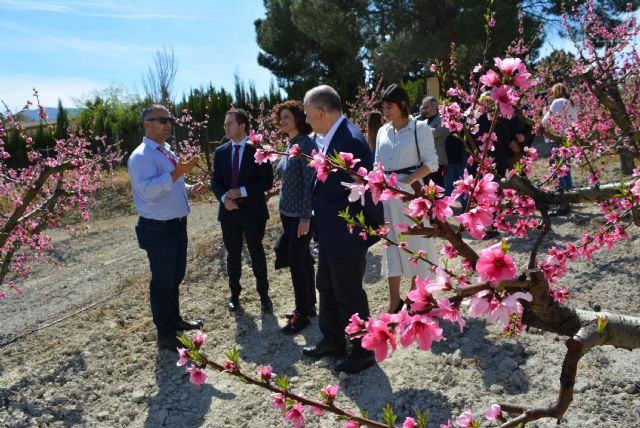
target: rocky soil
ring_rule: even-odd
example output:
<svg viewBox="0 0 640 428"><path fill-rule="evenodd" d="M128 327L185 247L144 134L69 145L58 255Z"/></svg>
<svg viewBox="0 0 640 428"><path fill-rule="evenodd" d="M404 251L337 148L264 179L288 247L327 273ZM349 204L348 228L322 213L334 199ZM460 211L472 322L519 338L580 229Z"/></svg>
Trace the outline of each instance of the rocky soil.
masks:
<svg viewBox="0 0 640 428"><path fill-rule="evenodd" d="M56 230L54 259L65 264L62 269L43 263L37 266L21 297L11 295L0 303L0 343L72 314L66 319L0 348L0 426L185 427L282 427L281 416L271 408L268 391L244 384L229 376L211 372L206 385L190 385L184 367L176 367L176 354L157 350L148 301L148 268L144 252L137 248L133 228L137 217L129 215L92 221L85 235L73 238ZM242 303L245 311L233 316L224 307L228 294L220 229L215 219L216 206L203 202L195 204L189 220L189 251L188 272L181 291L181 304L184 316L205 318L208 338L204 353L222 362L223 352L237 345L245 370L270 363L277 374L288 374L295 390L316 398L320 387L338 382L341 391L336 405L349 409L365 408L371 417L381 419L383 407L390 403L403 420L415 408L431 410L430 427L436 427L468 409L480 414L496 401L542 405L555 399L559 385L559 373L565 350L564 338L532 329L517 340L503 337L497 327L470 319L463 334L448 324L443 324L449 340L434 344L432 352L401 348L380 364L353 376L333 372L334 358L313 362L300 355L301 348L320 339L316 320L298 336L283 336L278 329L284 325L284 314L293 308L293 297L288 270L274 271L272 248L280 229L277 215L270 220L265 240L269 261L274 314L261 316L248 257L244 266ZM640 350L626 351L603 346L589 353L580 362L574 402L560 425L567 427L640 427ZM570 303L583 309L596 302L604 309L637 315L640 304L639 282L640 232L631 227L631 238L612 251L600 252L591 263L576 263L562 283L574 293ZM597 223L598 217L593 207L579 206L567 219L554 219L551 239L560 245L579 239L581 232ZM369 252L365 287L373 313L386 308L386 280L381 277L381 248L379 244ZM307 414L308 427L335 427L343 425L331 417ZM512 251L522 265L533 242L533 238L513 241ZM556 421L546 420L527 425L533 427L553 427ZM104 300L86 311L78 310Z"/></svg>

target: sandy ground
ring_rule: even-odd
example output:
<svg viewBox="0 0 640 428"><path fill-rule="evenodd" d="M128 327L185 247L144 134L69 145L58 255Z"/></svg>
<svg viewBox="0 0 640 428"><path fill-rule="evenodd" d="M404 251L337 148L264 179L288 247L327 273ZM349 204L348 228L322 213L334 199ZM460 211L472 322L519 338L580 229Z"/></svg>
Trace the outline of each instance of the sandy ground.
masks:
<svg viewBox="0 0 640 428"><path fill-rule="evenodd" d="M63 269L39 263L21 298L11 295L0 303L0 343L111 296L106 302L0 348L0 426L209 427L282 427L280 415L271 408L268 391L243 384L228 375L211 373L205 386L190 385L183 367L175 367L176 356L168 351L157 352L148 302L148 268L144 252L137 248L133 228L137 217L131 215L93 221L84 236L71 238L62 232L54 232L56 260L64 263ZM390 403L403 420L415 407L432 411L429 426L434 428L468 409L480 414L496 401L541 405L556 399L565 339L533 329L517 340L503 337L497 327L470 319L464 333L443 322L449 340L434 344L431 353L412 348L398 350L382 363L350 377L331 370L336 361L330 357L314 362L300 355L301 347L321 339L316 320L298 336L283 336L278 329L285 324L284 314L293 308L293 296L288 270L273 271L273 245L280 229L278 217L272 216L265 236L274 313L261 316L248 256L243 269L243 312L233 316L224 307L228 295L220 230L215 218L215 207L205 202L195 204L189 220L189 268L180 294L183 315L204 318L209 339L204 350L209 357L223 361L223 352L237 345L245 371L251 372L258 365L271 364L277 374L288 374L295 390L316 398L320 387L338 382L341 389L337 404L343 408L365 408L371 417L381 419L383 407ZM603 347L590 352L580 362L574 401L561 425L567 427L640 427L640 352ZM639 281L640 233L632 227L630 239L617 248L597 254L592 263L576 263L562 283L573 292L572 305L587 309L593 301L604 309L637 315L640 307ZM581 232L599 220L593 207L578 206L568 219L554 219L551 237L559 245L578 240ZM373 313L386 309L386 280L381 277L381 245L371 248L364 282ZM512 251L522 265L533 242L533 238L513 241ZM307 426L332 427L343 426L332 417L307 414ZM547 420L527 425L533 427L555 427L555 421ZM475 242L476 248L487 243Z"/></svg>

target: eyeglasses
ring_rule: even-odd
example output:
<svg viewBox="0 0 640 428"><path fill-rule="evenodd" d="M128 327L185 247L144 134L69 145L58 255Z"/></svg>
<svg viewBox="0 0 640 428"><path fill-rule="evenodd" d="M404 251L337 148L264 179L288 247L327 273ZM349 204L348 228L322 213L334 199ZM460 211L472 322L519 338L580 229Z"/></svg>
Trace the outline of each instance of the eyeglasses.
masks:
<svg viewBox="0 0 640 428"><path fill-rule="evenodd" d="M149 118L145 120L148 121L157 121L161 124L163 125L169 122L172 124L176 123L175 122L175 119L171 117L156 117L154 118Z"/></svg>

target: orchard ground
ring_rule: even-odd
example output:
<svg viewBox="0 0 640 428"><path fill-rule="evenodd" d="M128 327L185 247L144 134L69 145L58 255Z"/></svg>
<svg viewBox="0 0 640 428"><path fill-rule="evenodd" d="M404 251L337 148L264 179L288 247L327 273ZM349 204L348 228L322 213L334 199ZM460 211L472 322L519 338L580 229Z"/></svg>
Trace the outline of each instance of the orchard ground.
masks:
<svg viewBox="0 0 640 428"><path fill-rule="evenodd" d="M168 351L157 352L148 299L148 266L145 253L137 247L133 228L136 220L125 185L115 192L102 193L96 205L97 214L80 237L71 237L61 230L52 231L56 249L50 256L65 267L37 263L31 279L23 284L24 296L12 294L0 302L0 343L75 313L79 313L0 348L0 426L21 427L33 426L234 427L282 427L281 415L272 409L268 391L247 385L230 376L210 371L205 386L190 385L184 367L176 367L177 355ZM341 389L336 403L340 408L368 410L369 416L380 421L387 402L397 411L399 424L417 408L431 410L429 427L437 427L468 409L479 415L493 403L508 402L544 405L556 399L566 339L532 329L519 338L505 338L498 327L470 318L462 335L456 326L442 322L448 340L434 344L431 353L412 348L395 352L382 363L353 376L333 372L334 358L312 361L300 355L302 347L320 340L316 317L304 332L294 337L280 334L285 314L294 308L289 270L273 270L273 246L281 229L274 199L264 242L269 264L270 293L274 303L274 314L261 315L248 255L244 259L241 301L245 311L235 315L227 311L228 288L220 227L216 220L217 203L195 202L189 221L188 271L181 290L181 309L187 318L203 317L209 338L203 352L221 363L224 351L236 346L240 353L243 370L250 374L259 365L272 364L275 373L289 375L294 390L310 398L319 398L320 387L338 383ZM629 352L608 346L594 349L579 362L575 399L560 426L570 427L640 427L640 350ZM595 302L605 310L637 315L640 302L638 263L640 259L640 230L630 226L630 238L611 251L598 252L593 261L571 264L571 272L559 282L573 292L569 304L587 309ZM560 246L579 240L583 230L593 230L601 217L593 206L579 204L568 218L554 218L548 242ZM373 315L387 307L387 280L381 276L381 244L369 249L365 286ZM520 267L524 266L536 233L526 239L512 239L511 252ZM307 411L307 427L342 427L331 415L319 417ZM554 420L544 420L527 425L533 427L556 427ZM607 163L609 178L617 177L617 162ZM585 184L585 175L575 170L577 185ZM539 160L538 171L546 170L547 160ZM78 310L107 298L104 302L84 311ZM477 240L471 244L478 249L488 244ZM403 293L409 287L405 279Z"/></svg>

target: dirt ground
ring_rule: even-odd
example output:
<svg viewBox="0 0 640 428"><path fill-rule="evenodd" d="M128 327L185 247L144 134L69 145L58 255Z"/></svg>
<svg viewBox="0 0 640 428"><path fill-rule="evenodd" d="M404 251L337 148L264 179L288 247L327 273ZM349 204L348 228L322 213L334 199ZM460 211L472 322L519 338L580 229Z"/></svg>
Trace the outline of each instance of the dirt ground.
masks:
<svg viewBox="0 0 640 428"><path fill-rule="evenodd" d="M92 220L83 236L72 238L60 230L53 233L56 249L52 256L65 267L37 264L21 298L12 294L0 302L0 343L67 316L96 302L106 301L0 348L0 426L193 427L282 427L280 415L272 409L267 391L241 383L228 375L211 372L205 386L190 385L184 367L176 367L176 354L157 350L148 301L148 268L145 253L137 247L133 230L135 214ZM387 360L352 377L332 371L335 360L329 357L316 362L301 356L301 347L321 339L316 320L298 336L283 336L278 329L285 324L284 314L293 308L293 294L288 270L273 270L273 246L280 230L277 214L270 220L264 242L267 253L274 313L262 316L247 255L244 262L241 300L245 311L234 316L225 309L228 290L220 228L214 217L218 206L201 202L194 204L189 220L188 272L181 290L181 308L186 318L204 317L209 338L204 349L208 356L222 362L223 352L236 345L241 355L242 367L250 373L258 365L271 364L277 374L288 374L295 390L316 398L321 386L337 383L341 386L337 406L366 409L371 417L381 420L383 406L390 403L402 419L413 414L412 408L431 409L430 427L437 427L468 409L480 414L495 402L546 404L556 399L565 339L532 329L518 339L503 338L497 327L469 319L464 335L447 323L443 323L448 339L434 345L430 353L413 348L396 350ZM606 346L590 352L580 362L574 401L560 425L567 427L640 427L640 350L626 351ZM585 309L597 302L603 309L637 315L640 302L638 263L640 259L640 232L631 227L631 238L612 251L599 252L591 263L576 262L561 283L572 291L571 305ZM578 206L568 218L554 218L551 239L559 246L576 240L599 220L594 207ZM381 247L379 243L368 252L365 287L373 314L386 308L386 279L381 276ZM522 266L534 239L534 234L527 239L512 240L512 252ZM337 427L343 425L330 416L306 415L309 427ZM556 421L546 420L527 425L533 427L553 427ZM473 242L477 249L487 242Z"/></svg>

